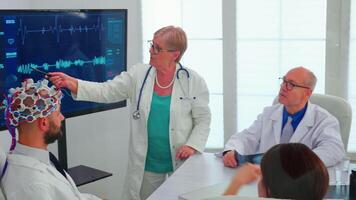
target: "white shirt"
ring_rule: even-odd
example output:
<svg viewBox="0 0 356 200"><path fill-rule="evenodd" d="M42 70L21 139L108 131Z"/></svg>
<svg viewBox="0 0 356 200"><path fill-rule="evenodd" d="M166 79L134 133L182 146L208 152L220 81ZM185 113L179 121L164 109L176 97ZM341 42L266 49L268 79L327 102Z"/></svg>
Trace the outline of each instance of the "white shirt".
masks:
<svg viewBox="0 0 356 200"><path fill-rule="evenodd" d="M1 181L2 185L1 186L5 196L9 200L68 200L101 200L97 197L89 194L81 194L69 174L67 174L67 179L52 165L49 159L49 152L45 150L26 146L17 143L15 150L7 156L8 165L5 173Z"/></svg>
<svg viewBox="0 0 356 200"><path fill-rule="evenodd" d="M0 146L0 173L2 173L3 167L4 163L5 165L6 159L6 154L2 148Z"/></svg>

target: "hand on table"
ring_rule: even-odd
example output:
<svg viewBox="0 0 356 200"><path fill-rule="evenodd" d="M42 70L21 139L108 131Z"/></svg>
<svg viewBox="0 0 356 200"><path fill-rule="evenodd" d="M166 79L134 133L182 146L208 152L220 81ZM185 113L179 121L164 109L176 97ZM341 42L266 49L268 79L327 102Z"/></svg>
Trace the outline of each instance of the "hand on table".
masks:
<svg viewBox="0 0 356 200"><path fill-rule="evenodd" d="M179 148L176 153L176 157L177 161L179 159L181 160L189 158L191 155L195 154L196 150L193 148L187 145L184 145L180 147Z"/></svg>
<svg viewBox="0 0 356 200"><path fill-rule="evenodd" d="M225 192L224 195L235 195L241 187L241 186L252 183L260 178L261 174L260 166L249 163L247 163L238 168L236 173L230 184L228 188Z"/></svg>
<svg viewBox="0 0 356 200"><path fill-rule="evenodd" d="M238 166L238 163L235 158L235 151L233 150L231 150L226 153L225 154L223 157L223 162L226 167L229 167L234 168Z"/></svg>

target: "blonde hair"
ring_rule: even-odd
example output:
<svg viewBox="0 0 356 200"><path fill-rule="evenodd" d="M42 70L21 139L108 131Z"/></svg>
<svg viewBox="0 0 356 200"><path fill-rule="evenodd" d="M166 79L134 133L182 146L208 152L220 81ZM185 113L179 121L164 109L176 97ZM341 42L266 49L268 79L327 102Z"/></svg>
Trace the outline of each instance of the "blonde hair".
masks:
<svg viewBox="0 0 356 200"><path fill-rule="evenodd" d="M154 34L154 36L158 36L158 35L162 37L168 49L173 50L178 50L180 53L179 57L176 60L176 62L179 62L181 59L187 48L187 37L183 29L179 27L171 26L167 26L157 30Z"/></svg>

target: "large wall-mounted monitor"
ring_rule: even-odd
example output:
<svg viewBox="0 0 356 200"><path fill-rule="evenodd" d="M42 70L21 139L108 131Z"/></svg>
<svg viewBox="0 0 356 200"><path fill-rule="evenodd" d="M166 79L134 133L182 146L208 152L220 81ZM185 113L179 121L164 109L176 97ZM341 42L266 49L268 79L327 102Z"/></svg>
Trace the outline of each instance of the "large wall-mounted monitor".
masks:
<svg viewBox="0 0 356 200"><path fill-rule="evenodd" d="M31 78L36 81L45 77L39 70L44 72L61 71L75 77L86 80L99 82L103 82L117 75L126 70L127 58L127 9L104 9L102 10L0 10L0 101L1 103L7 93L9 88L19 86L24 79ZM65 96L62 102L62 112L66 118L120 107L127 105L125 101L112 104L104 104L72 101L74 100L64 92ZM4 121L4 110L0 108L0 130L6 129Z"/></svg>

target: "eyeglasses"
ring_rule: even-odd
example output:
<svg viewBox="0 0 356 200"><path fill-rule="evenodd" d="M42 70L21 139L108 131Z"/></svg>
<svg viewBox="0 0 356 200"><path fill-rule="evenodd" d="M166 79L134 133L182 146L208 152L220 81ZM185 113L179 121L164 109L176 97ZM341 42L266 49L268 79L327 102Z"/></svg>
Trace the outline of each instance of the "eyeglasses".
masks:
<svg viewBox="0 0 356 200"><path fill-rule="evenodd" d="M282 80L281 86L285 85L287 90L290 91L294 89L296 87L307 89L311 89L308 87L296 84L290 81L285 80L285 78L284 77L280 77L279 80Z"/></svg>
<svg viewBox="0 0 356 200"><path fill-rule="evenodd" d="M149 45L149 48L152 49L153 54L157 55L158 54L161 52L173 52L178 50L167 49L163 49L159 47L160 46L154 44L152 40L150 40L148 41Z"/></svg>

